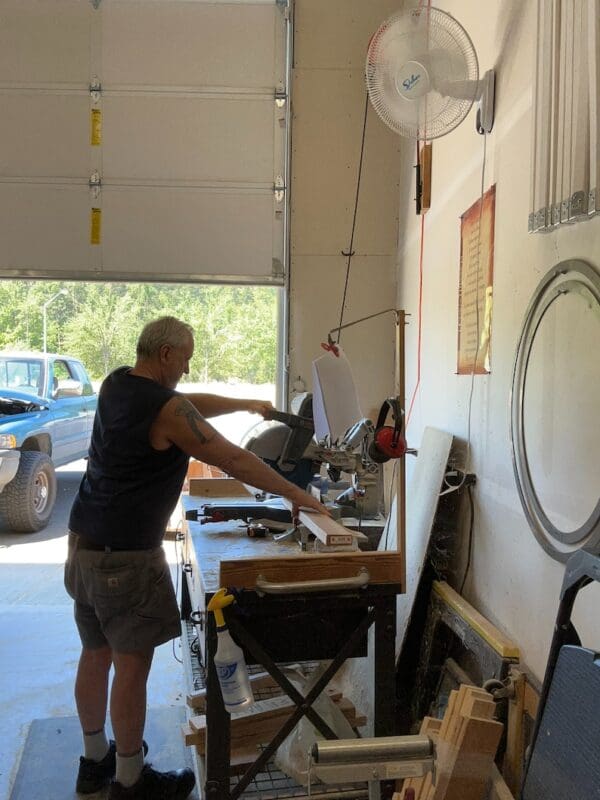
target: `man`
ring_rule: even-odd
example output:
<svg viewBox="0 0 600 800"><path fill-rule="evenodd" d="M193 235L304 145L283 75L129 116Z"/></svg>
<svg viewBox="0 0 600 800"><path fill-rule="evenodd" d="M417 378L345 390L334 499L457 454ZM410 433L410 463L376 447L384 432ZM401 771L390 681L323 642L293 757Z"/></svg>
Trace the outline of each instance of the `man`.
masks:
<svg viewBox="0 0 600 800"><path fill-rule="evenodd" d="M146 685L155 647L180 635L180 619L170 575L161 544L168 520L177 502L191 456L218 467L242 481L263 490L285 496L297 507L301 505L328 513L318 501L276 473L249 452L230 443L207 422L205 418L242 409L267 416L272 404L263 401L230 399L213 395L176 393L175 388L183 374L188 374L194 346L191 327L170 316L146 324L138 340L136 366L118 368L105 379L100 390L87 467L71 512L68 557L65 569L65 586L75 602L75 617L83 645L75 685L75 697L85 745L77 781L78 792L91 793L110 783L108 800L184 800L195 785L191 769L160 773L143 761L147 747L143 740L146 706ZM110 694L110 716L116 742L108 742L104 730L108 699L108 681L111 664L115 669Z"/></svg>

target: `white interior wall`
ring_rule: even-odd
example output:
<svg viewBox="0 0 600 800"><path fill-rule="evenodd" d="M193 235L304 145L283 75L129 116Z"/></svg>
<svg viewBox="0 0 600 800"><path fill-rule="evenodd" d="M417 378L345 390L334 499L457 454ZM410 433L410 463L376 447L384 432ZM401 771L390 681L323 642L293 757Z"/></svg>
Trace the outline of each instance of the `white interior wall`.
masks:
<svg viewBox="0 0 600 800"><path fill-rule="evenodd" d="M323 353L319 344L326 340L327 332L339 324L347 261L341 254L350 243L365 102L364 64L369 39L380 23L399 7L397 0L295 0L295 52L293 82L292 174L291 193L290 384L299 377L311 388L311 362ZM369 108L362 179L352 263L343 323L395 306L396 293L395 260L397 245L398 207L399 141ZM394 328L392 314L343 331L341 343L352 364L363 413L375 417L383 400L394 391Z"/></svg>
<svg viewBox="0 0 600 800"><path fill-rule="evenodd" d="M536 3L517 0L436 0L436 5L456 17L468 31L477 49L481 71L491 67L497 68L496 124L487 141L486 189L496 183L496 204L491 375L475 377L472 412L472 471L476 472L474 557L464 593L473 604L513 637L520 647L524 660L539 678L543 675L565 567L546 554L531 534L518 497L511 463L509 398L514 354L526 309L539 280L556 262L580 257L600 269L600 220L595 219L545 235L527 234ZM474 110L458 129L433 143L432 208L426 216L424 263L421 382L408 432L409 445L418 446L425 425L437 426L466 440L470 376L456 376L456 353L460 236L460 215L476 201L480 191L483 138L474 132ZM413 142L403 142L398 269L399 305L413 314L407 333L407 398L411 396L416 381L419 227L413 204ZM591 507L596 502L600 462L595 442L598 402L582 402L576 395L562 420L554 419L553 403L540 396L532 399L538 410L534 431L560 461L560 447L566 452L573 446L561 430L576 422L591 437L589 448L579 447L571 457ZM595 325L594 341L572 343L591 397L600 399L600 379L597 354L600 326ZM575 623L591 645L600 646L596 607L600 595L596 586L586 589L576 607ZM553 396L555 354L552 347L539 349L549 398ZM550 462L541 461L547 486L558 494L569 490L550 469ZM563 340L573 336L573 321L557 314L555 336Z"/></svg>

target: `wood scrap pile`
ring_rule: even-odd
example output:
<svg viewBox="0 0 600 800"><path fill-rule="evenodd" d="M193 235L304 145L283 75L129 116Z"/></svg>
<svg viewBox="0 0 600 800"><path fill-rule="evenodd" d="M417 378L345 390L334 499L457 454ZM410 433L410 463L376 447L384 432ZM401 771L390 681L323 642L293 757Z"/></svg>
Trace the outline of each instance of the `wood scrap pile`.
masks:
<svg viewBox="0 0 600 800"><path fill-rule="evenodd" d="M490 694L474 686L462 685L458 691L452 691L443 720L426 717L423 721L420 733L431 736L436 746L436 761L435 784L431 773L421 778L410 778L403 781L401 790L394 794L394 800L474 800L485 800L496 752L504 725L494 720L495 704Z"/></svg>
<svg viewBox="0 0 600 800"><path fill-rule="evenodd" d="M286 695L280 693L267 699L257 701L247 710L231 715L231 754L230 763L232 774L241 771L255 760L259 753L260 745L268 744L296 708L295 703ZM186 746L195 746L198 753L204 757L206 750L206 717L204 713L206 709L206 691L202 690L187 696L187 703L197 714L189 718L188 723L181 727ZM353 728L363 727L367 721L356 709L350 700L343 696L342 692L327 687L324 691L340 710ZM267 672L250 676L253 690L279 690L278 685Z"/></svg>

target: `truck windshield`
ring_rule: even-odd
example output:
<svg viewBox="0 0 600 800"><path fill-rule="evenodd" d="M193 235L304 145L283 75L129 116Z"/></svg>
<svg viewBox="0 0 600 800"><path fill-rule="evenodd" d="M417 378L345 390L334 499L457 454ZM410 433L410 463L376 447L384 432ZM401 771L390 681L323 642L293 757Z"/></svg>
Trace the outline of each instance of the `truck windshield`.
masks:
<svg viewBox="0 0 600 800"><path fill-rule="evenodd" d="M5 358L0 357L0 388L7 389L15 389L19 391L38 396L41 395L42 387L42 361L33 359Z"/></svg>

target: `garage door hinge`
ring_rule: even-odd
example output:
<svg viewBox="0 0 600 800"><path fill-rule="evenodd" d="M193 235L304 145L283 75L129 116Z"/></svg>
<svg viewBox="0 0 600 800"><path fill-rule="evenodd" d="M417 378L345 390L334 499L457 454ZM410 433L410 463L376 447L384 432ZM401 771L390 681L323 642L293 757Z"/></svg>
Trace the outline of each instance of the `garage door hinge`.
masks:
<svg viewBox="0 0 600 800"><path fill-rule="evenodd" d="M92 199L97 199L100 193L102 181L100 175L98 171L94 171L90 176L89 181L89 185L91 193Z"/></svg>
<svg viewBox="0 0 600 800"><path fill-rule="evenodd" d="M284 107L287 100L287 93L283 90L276 90L274 94L275 101L278 108Z"/></svg>
<svg viewBox="0 0 600 800"><path fill-rule="evenodd" d="M272 278L284 278L284 270L282 262L276 258L272 258Z"/></svg>
<svg viewBox="0 0 600 800"><path fill-rule="evenodd" d="M96 11L99 7L101 2L101 0L90 0L93 7Z"/></svg>
<svg viewBox="0 0 600 800"><path fill-rule="evenodd" d="M91 81L89 87L90 94L94 104L98 104L102 90L100 79L96 76L94 76Z"/></svg>
<svg viewBox="0 0 600 800"><path fill-rule="evenodd" d="M283 201L286 189L284 180L282 176L278 175L275 180L274 186L273 188L275 196L276 202L280 203Z"/></svg>

